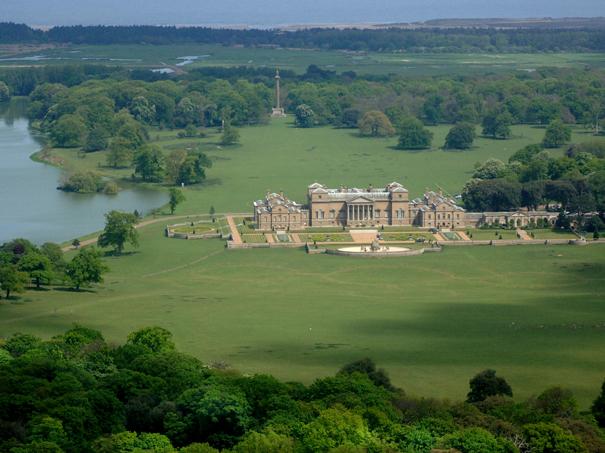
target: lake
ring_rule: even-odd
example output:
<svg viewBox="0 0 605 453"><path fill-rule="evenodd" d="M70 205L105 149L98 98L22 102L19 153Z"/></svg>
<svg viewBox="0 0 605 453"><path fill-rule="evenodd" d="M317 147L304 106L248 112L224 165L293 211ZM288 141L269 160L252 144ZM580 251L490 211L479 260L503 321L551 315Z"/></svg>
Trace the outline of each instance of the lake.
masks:
<svg viewBox="0 0 605 453"><path fill-rule="evenodd" d="M163 192L150 189L130 188L120 191L117 195L65 193L57 189L63 173L60 169L31 160L30 156L42 147L41 142L29 128L29 123L25 115L25 104L21 99L7 104L0 104L0 243L18 237L27 238L36 243L51 242L63 242L102 229L104 224L104 214L111 210L134 211L145 213L166 203L169 197Z"/></svg>

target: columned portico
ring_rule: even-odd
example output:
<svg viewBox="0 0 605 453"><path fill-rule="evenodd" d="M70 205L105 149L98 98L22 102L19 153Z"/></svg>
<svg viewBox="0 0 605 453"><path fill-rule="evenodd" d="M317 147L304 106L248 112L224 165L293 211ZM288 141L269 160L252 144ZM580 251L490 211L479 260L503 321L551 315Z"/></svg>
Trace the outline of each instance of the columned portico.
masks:
<svg viewBox="0 0 605 453"><path fill-rule="evenodd" d="M374 220L374 208L371 204L363 203L355 203L351 204L347 204L347 223L353 222L357 222L370 221Z"/></svg>

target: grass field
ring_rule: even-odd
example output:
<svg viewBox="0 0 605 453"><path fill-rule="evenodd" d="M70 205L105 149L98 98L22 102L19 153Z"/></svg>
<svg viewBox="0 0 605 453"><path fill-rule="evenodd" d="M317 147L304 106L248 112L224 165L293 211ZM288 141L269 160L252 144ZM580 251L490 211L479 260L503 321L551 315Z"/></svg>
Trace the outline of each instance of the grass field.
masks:
<svg viewBox="0 0 605 453"><path fill-rule="evenodd" d="M503 240L514 240L518 239L516 232L516 230L494 229L473 229L468 230L472 235L472 240L497 240L501 234ZM547 229L535 229L533 230L527 230L528 234L533 233L535 239L577 239L576 235L570 232L562 231L558 231Z"/></svg>
<svg viewBox="0 0 605 453"><path fill-rule="evenodd" d="M196 67L213 66L243 66L279 68L292 70L302 74L311 63L337 72L355 71L361 74L381 74L396 73L410 76L490 73L514 70L529 71L542 67L576 68L580 66L605 67L605 58L604 54L578 53L504 54L471 53L467 54L419 54L333 51L306 49L249 48L191 44L187 45L157 45L68 46L49 48L15 50L14 46L0 47L0 66L83 63L116 64L133 67L155 67L174 66L185 61L182 57L199 57L188 64L179 68L185 70Z"/></svg>
<svg viewBox="0 0 605 453"><path fill-rule="evenodd" d="M595 397L605 374L605 307L602 290L605 280L605 247L597 244L586 247L552 246L446 248L444 252L403 259L363 260L321 255L307 255L301 250L255 250L225 251L222 240L182 241L163 238L161 223L141 229L141 248L131 255L106 258L111 270L102 286L93 292L31 291L15 302L0 302L0 337L22 330L49 338L78 322L102 330L111 341L123 342L128 332L146 325L161 325L173 331L179 348L208 362L223 360L245 372L268 372L285 379L311 381L314 377L333 374L342 363L368 355L388 370L395 382L410 393L463 399L469 378L482 368L493 367L510 382L517 396L523 397L560 383L573 389L584 408Z"/></svg>
<svg viewBox="0 0 605 453"><path fill-rule="evenodd" d="M131 255L106 258L111 271L96 292L31 291L16 302L0 304L0 337L22 330L49 337L78 322L103 330L111 341L123 342L128 332L143 326L159 324L173 331L179 348L209 362L222 360L245 372L268 372L284 379L310 381L315 377L333 374L342 363L368 355L389 371L394 381L412 394L463 399L470 376L489 366L507 378L520 398L558 384L572 388L585 408L597 393L605 372L602 352L605 347L605 307L602 289L605 282L605 246L572 247L568 246L481 247L446 248L445 252L401 259L365 260L319 255L308 256L301 250L269 249L226 251L222 240L181 241L164 238L162 222L141 230L141 248ZM218 134L211 130L206 138L193 141L176 139L177 131L154 131L151 136L166 150L198 146L214 160L205 184L185 189L186 200L175 214L208 213L211 205L219 212L250 212L252 200L262 197L267 190L284 191L289 197L303 202L309 182L354 186L381 185L396 180L408 187L411 197L419 196L428 186L457 194L471 175L474 163L494 157L504 160L521 147L541 140L545 129L527 126L513 126L514 139L501 141L479 138L470 151L456 152L439 150L449 126L434 127L435 149L418 153L394 150L396 139L362 139L353 131L328 128L295 129L289 119L272 121L268 126L241 128L241 145L224 148L217 145ZM53 151L67 170L91 169L116 178L129 178L131 170L115 171L104 167L105 153L80 155L74 150ZM577 128L572 141L593 140L589 133ZM246 235L252 232L239 215L235 220ZM341 231L317 231L318 235L349 236Z"/></svg>
<svg viewBox="0 0 605 453"><path fill-rule="evenodd" d="M208 137L194 141L177 139L177 131L155 131L150 134L168 152L176 147L189 148L198 146L213 159L213 167L207 171L206 184L185 189L186 201L176 209L178 214L207 213L212 204L218 212L251 212L251 202L263 196L268 191L283 191L291 198L300 202L305 202L307 185L315 181L335 187L342 185L364 187L371 183L376 187L396 180L410 190L410 198L420 196L427 188L436 189L441 188L452 194L459 194L465 182L471 178L474 164L493 157L506 161L511 154L526 145L541 142L545 129L531 126L513 126L513 139L502 141L478 137L473 148L467 151L445 151L440 148L450 127L445 125L430 128L435 134L434 149L418 152L394 150L397 138L360 138L354 130L337 129L326 127L307 129L293 128L291 117L281 120L273 119L269 125L241 128L241 145L226 147L217 146L219 135L213 130L208 132ZM53 155L62 161L66 170L91 170L128 181L133 169L113 170L105 167L106 152L84 154L73 150L54 150ZM594 139L593 135L578 128L573 135L574 143ZM551 151L559 156L563 149Z"/></svg>

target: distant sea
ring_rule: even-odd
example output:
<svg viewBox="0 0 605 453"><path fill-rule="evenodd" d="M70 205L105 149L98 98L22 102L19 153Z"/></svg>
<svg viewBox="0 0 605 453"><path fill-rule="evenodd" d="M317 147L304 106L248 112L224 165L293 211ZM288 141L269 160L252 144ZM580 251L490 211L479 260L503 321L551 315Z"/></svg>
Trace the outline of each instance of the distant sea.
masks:
<svg viewBox="0 0 605 453"><path fill-rule="evenodd" d="M51 25L98 24L128 25L133 24L167 25L176 24L199 24L217 26L229 25L266 28L296 24L356 24L412 22L443 18L494 18L605 16L605 0L488 0L252 0L224 0L218 1L205 0L52 0L52 8L48 7L48 0L0 0L0 21L10 21L47 26Z"/></svg>

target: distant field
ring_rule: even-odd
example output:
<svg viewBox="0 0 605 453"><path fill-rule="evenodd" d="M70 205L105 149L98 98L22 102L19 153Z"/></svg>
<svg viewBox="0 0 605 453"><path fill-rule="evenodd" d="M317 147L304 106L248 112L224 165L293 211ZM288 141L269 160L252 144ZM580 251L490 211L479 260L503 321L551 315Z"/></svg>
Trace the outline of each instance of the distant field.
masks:
<svg viewBox="0 0 605 453"><path fill-rule="evenodd" d="M283 379L309 381L316 377L333 374L343 363L369 355L388 371L395 383L411 394L464 399L470 376L490 366L510 382L517 397L523 398L556 384L573 389L584 409L597 394L605 374L605 307L602 291L605 284L605 246L543 246L446 248L444 252L415 257L372 260L306 254L300 250L225 250L221 240L184 241L162 237L162 223L141 230L141 248L132 255L106 259L111 271L96 292L30 291L19 302L0 301L0 337L20 331L50 337L78 323L102 330L111 342L124 342L128 332L146 325L160 325L174 332L178 348L207 362L224 361L246 373L271 373Z"/></svg>
<svg viewBox="0 0 605 453"><path fill-rule="evenodd" d="M397 138L360 138L355 131L327 127L307 129L292 128L291 119L273 120L266 126L241 128L241 145L225 148L216 144L220 136L214 130L208 131L208 138L194 140L176 138L177 131L154 131L150 136L166 149L201 147L214 161L213 167L207 171L208 179L204 185L184 189L187 199L178 209L177 214L207 213L212 204L218 212L251 212L251 201L262 197L268 191L284 191L289 197L300 202L305 201L306 187L316 181L335 187L341 185L365 187L369 184L376 186L398 181L410 190L410 197L420 196L426 188L437 189L441 188L453 195L460 193L464 184L472 175L474 164L493 157L506 161L510 155L527 144L541 142L545 129L529 126L513 126L514 138L505 141L480 138L476 140L476 146L469 151L445 151L437 147L442 145L450 126L439 126L430 128L435 134L434 149L420 152L394 150ZM53 154L64 161L64 168L71 170L93 170L115 177L129 179L133 169L113 170L104 167L106 152L80 154L74 150L54 150ZM581 129L574 131L573 142L595 139L592 135ZM555 155L563 153L561 149L552 151Z"/></svg>
<svg viewBox="0 0 605 453"><path fill-rule="evenodd" d="M576 68L586 66L605 68L605 54L584 53L504 54L435 54L356 52L301 49L250 48L191 44L155 46L149 45L73 46L34 49L11 46L0 47L0 66L87 63L115 64L136 67L153 67L174 66L185 61L184 57L196 57L191 63L179 68L184 69L207 66L229 66L277 67L303 73L310 63L339 72L355 71L361 74L380 74L397 73L411 76L465 74L497 72L514 70L531 71L541 67L563 67Z"/></svg>

